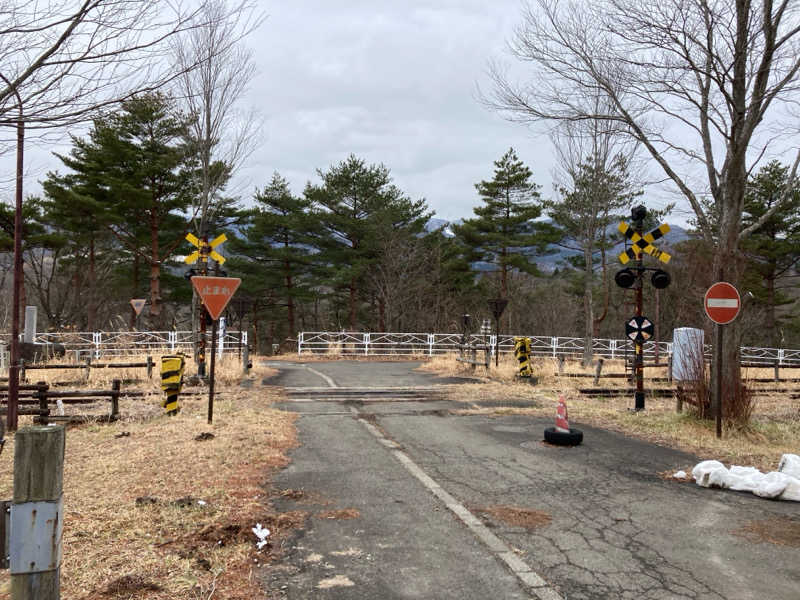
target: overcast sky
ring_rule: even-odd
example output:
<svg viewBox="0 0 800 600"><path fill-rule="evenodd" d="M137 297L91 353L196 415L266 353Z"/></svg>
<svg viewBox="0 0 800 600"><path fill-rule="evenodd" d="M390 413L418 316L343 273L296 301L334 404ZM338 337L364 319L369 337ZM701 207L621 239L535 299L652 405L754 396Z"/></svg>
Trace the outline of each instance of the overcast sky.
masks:
<svg viewBox="0 0 800 600"><path fill-rule="evenodd" d="M471 216L472 207L479 203L473 184L492 177L494 162L512 145L548 195L551 189L550 172L553 166L547 136L537 136L522 126L507 122L477 102L476 85L487 86L487 60L502 56L504 45L520 18L520 0L408 0L403 2L343 0L332 1L265 2L268 18L248 42L255 50L259 73L248 96L265 118L262 143L241 175L253 185L263 186L275 169L291 182L294 193L301 193L307 180L317 180L316 169L326 169L352 153L368 162L385 164L391 171L397 185L414 199L424 197L439 217L450 219Z"/></svg>
<svg viewBox="0 0 800 600"><path fill-rule="evenodd" d="M491 90L486 72L490 58L513 63L504 47L521 17L521 0L408 0L401 2L382 0L300 0L285 2L261 0L267 19L246 41L253 50L258 70L241 108L255 107L265 120L257 148L231 186L247 201L255 188L265 186L275 170L290 181L294 194L301 194L307 181L318 181L317 169L326 170L352 153L370 163L383 163L390 169L396 184L414 199L425 198L438 217L450 220L472 216L472 208L480 203L473 184L493 176L493 163L511 146L529 167L544 196L552 196L553 153L547 135L506 121L479 103L477 89ZM69 145L35 146L26 144L26 194L38 194L47 170L63 168L50 152L68 152ZM0 182L8 201L13 198L13 152L0 159L7 175ZM648 205L660 206L664 202L649 192Z"/></svg>

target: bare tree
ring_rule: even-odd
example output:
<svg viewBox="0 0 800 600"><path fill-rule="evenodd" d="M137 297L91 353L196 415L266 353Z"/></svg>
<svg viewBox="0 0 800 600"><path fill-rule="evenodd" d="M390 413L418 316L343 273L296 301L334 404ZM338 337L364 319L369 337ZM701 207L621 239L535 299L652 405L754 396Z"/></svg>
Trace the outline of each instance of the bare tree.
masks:
<svg viewBox="0 0 800 600"><path fill-rule="evenodd" d="M217 197L241 162L252 152L259 130L254 113L243 114L236 109L255 72L252 51L241 44L244 38L258 27L263 20L250 0L236 0L230 7L227 0L210 0L197 16L198 26L173 39L173 56L183 72L177 82L177 89L191 118L189 134L199 163L199 197L193 201L194 227L203 240L207 241L209 223L216 209L226 206ZM205 322L198 323L199 299L193 289L192 314L192 326L196 361L201 350L198 324L205 332Z"/></svg>
<svg viewBox="0 0 800 600"><path fill-rule="evenodd" d="M47 128L82 121L102 107L124 100L133 94L157 89L176 77L176 68L167 58L170 49L169 40L177 34L197 26L204 2L185 8L179 0L86 0L67 2L60 0L26 3L15 0L0 0L0 72L3 76L0 86L0 124L17 123L21 109L28 128ZM195 65L181 65L185 69Z"/></svg>
<svg viewBox="0 0 800 600"><path fill-rule="evenodd" d="M608 314L609 292L606 251L609 244L607 234L609 226L619 219L621 210L630 206L638 193L635 178L631 176L631 165L636 157L637 143L620 133L612 122L600 120L561 122L550 135L559 159L559 167L555 175L557 200L545 202L545 208L564 236L558 245L580 253L583 263L584 348L583 361L585 366L592 361L593 340L600 324ZM599 267L602 292L602 309L599 315L595 313L594 301L595 271Z"/></svg>
<svg viewBox="0 0 800 600"><path fill-rule="evenodd" d="M515 84L499 65L491 69L495 85L491 103L512 119L524 122L602 120L615 123L641 144L693 209L703 236L714 245L714 276L737 283L744 264L739 242L763 224L775 212L771 210L744 229L741 224L747 175L781 135L794 133L778 122L797 98L800 63L800 22L797 4L786 0L599 0L589 3L553 0L537 0L525 9L523 22L510 44L511 53L535 70L528 83ZM725 337L725 386L737 386L740 379L738 355L740 333L734 326ZM783 196L793 188L800 156L796 154ZM599 113L591 100L599 93L607 99ZM710 195L709 209L702 203L702 194Z"/></svg>
<svg viewBox="0 0 800 600"><path fill-rule="evenodd" d="M231 5L225 0L209 0L195 18L198 25L173 39L173 54L182 74L177 81L178 92L183 99L186 111L191 115L190 136L196 148L199 162L200 196L196 212L198 216L197 231L202 235L207 234L209 219L213 216L215 195L224 187L231 175L247 156L253 151L260 127L254 112L243 112L236 109L255 73L252 51L241 44L263 21L264 17L256 11L251 0L243 0Z"/></svg>

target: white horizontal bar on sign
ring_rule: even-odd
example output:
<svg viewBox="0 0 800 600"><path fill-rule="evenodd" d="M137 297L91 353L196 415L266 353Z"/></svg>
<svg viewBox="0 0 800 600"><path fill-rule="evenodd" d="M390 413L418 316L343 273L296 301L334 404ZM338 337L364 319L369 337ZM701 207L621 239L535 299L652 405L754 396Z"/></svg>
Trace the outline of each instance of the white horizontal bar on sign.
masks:
<svg viewBox="0 0 800 600"><path fill-rule="evenodd" d="M712 308L736 308L739 306L739 302L737 299L709 298L707 301L707 305Z"/></svg>

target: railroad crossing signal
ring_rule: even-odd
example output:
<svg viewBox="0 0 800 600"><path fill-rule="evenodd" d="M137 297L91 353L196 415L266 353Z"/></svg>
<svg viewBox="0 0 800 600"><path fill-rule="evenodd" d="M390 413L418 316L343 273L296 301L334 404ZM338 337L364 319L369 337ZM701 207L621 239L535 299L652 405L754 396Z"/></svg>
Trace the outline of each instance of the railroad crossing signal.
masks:
<svg viewBox="0 0 800 600"><path fill-rule="evenodd" d="M671 255L653 246L653 242L669 232L670 228L668 224L663 224L653 230L649 233L642 236L623 220L618 227L619 231L632 241L632 246L619 255L619 260L623 265L628 263L632 259L637 259L642 252L646 253L666 264L671 259Z"/></svg>
<svg viewBox="0 0 800 600"><path fill-rule="evenodd" d="M224 263L226 259L214 249L228 239L224 233L210 242L205 243L193 234L188 233L185 239L198 248L189 255L185 257L184 262L187 264L194 264L198 259L205 263L209 257L219 263L220 265Z"/></svg>
<svg viewBox="0 0 800 600"><path fill-rule="evenodd" d="M625 333L627 337L637 344L641 344L653 337L654 333L654 325L646 316L634 316L625 324Z"/></svg>

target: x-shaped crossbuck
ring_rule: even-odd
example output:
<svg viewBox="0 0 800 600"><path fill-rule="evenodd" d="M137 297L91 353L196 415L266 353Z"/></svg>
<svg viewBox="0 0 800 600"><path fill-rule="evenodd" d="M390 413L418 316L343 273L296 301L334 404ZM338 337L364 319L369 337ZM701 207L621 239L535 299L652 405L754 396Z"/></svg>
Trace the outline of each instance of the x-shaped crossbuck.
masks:
<svg viewBox="0 0 800 600"><path fill-rule="evenodd" d="M220 265L224 263L226 259L220 254L213 249L219 245L226 241L228 237L223 233L210 242L205 243L194 235L188 232L185 239L199 249L184 258L185 264L192 264L199 259L205 260L209 257L218 262Z"/></svg>
<svg viewBox="0 0 800 600"><path fill-rule="evenodd" d="M655 247L652 243L670 231L669 224L663 224L643 236L637 232L625 222L621 222L618 228L632 243L631 247L627 249L619 255L619 260L623 265L628 263L632 259L636 259L643 252L657 259L666 264L671 259L671 255Z"/></svg>

